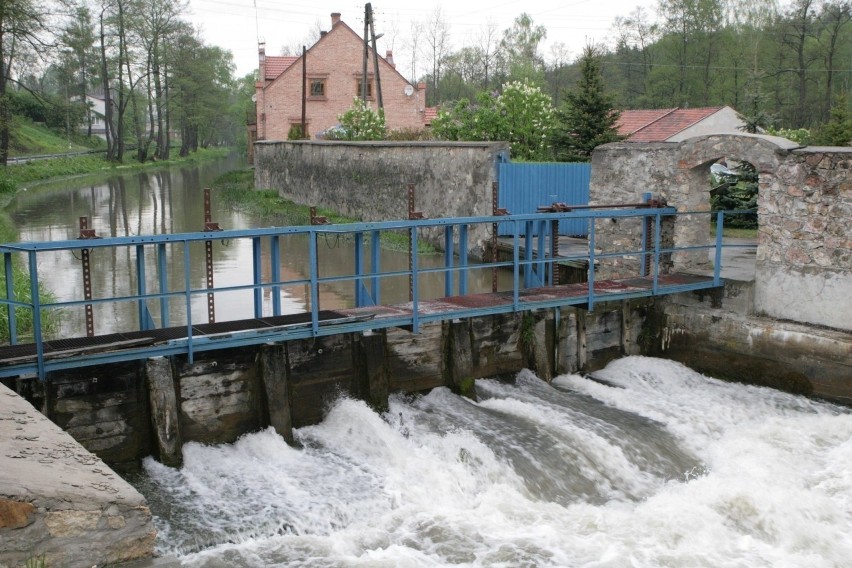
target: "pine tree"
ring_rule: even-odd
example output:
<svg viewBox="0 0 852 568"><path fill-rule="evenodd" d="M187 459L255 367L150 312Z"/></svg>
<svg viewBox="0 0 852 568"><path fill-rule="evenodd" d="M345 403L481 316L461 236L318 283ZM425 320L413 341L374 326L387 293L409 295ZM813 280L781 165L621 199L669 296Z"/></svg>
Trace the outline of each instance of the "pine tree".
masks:
<svg viewBox="0 0 852 568"><path fill-rule="evenodd" d="M830 118L828 122L820 126L813 135L812 143L816 145L837 146L848 146L852 141L852 118L848 109L846 94L843 94L838 96L830 113Z"/></svg>
<svg viewBox="0 0 852 568"><path fill-rule="evenodd" d="M614 96L605 92L602 72L601 53L594 46L586 46L579 62L580 70L580 78L575 89L566 94L566 99L558 113L559 123L554 140L554 148L558 161L589 161L593 149L599 145L619 140L616 125L621 113L614 106Z"/></svg>

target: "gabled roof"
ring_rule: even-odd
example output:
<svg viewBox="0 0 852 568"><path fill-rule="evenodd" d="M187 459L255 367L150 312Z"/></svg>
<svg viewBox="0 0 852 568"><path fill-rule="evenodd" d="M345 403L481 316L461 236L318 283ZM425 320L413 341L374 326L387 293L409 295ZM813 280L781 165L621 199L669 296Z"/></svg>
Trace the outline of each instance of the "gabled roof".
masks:
<svg viewBox="0 0 852 568"><path fill-rule="evenodd" d="M626 141L637 142L656 142L665 141L683 131L706 119L720 111L726 107L705 107L703 108L682 108L651 110L646 109L622 111L620 118L616 125L619 134L626 137Z"/></svg>
<svg viewBox="0 0 852 568"><path fill-rule="evenodd" d="M297 56L265 56L265 75L264 79L268 80L272 80L276 78L300 58Z"/></svg>

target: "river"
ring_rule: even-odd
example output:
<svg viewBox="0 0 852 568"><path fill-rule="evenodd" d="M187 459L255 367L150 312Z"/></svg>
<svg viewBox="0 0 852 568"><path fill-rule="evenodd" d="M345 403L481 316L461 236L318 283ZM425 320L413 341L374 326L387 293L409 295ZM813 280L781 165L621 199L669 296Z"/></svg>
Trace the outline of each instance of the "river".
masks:
<svg viewBox="0 0 852 568"><path fill-rule="evenodd" d="M20 192L5 209L17 228L20 241L50 241L75 239L80 235L79 217L89 217L89 226L101 237L165 234L200 231L204 229L204 191L219 175L245 165L240 159L233 158L160 170L57 181ZM132 296L135 292L135 256L132 247L92 250L92 297L96 299ZM80 256L67 252L39 254L39 280L60 301L84 300L82 264ZM233 241L214 241L214 281L217 287L251 284L252 243L247 238ZM94 306L94 326L96 335L139 329L136 302L98 304ZM318 254L322 276L354 273L354 243L330 237L320 239ZM253 293L249 290L215 294L215 321L226 321L253 317ZM289 237L280 267L284 280L309 278L309 251L306 240L294 242L302 237ZM261 221L235 209L218 199L214 190L211 200L212 218L224 229L247 229L262 226ZM323 310L354 306L354 287L351 282L320 285L320 300ZM63 308L58 325L49 338L86 335L84 307ZM280 288L282 314L309 311L310 299L306 286ZM384 279L381 288L382 303L391 304L409 301L407 279ZM421 274L419 283L422 300L441 297L444 291L441 274ZM409 260L405 253L383 249L380 260L384 271L407 270ZM491 271L479 270L469 273L469 291L483 291L491 287ZM190 279L194 290L206 288L206 267L203 260L190 266ZM207 296L197 294L192 301L192 321L207 323ZM184 325L186 308L183 298L176 298L169 305L170 325ZM169 255L169 283L183 283L183 267L181 254ZM148 252L147 290L158 290L154 250ZM443 266L442 254L420 256L422 269ZM263 315L273 315L271 288L263 289ZM155 324L160 326L159 302L148 302ZM500 273L500 289L511 289L511 273ZM201 247L192 257L204 259Z"/></svg>
<svg viewBox="0 0 852 568"><path fill-rule="evenodd" d="M551 386L524 371L511 382L477 381L478 403L457 396L442 388L418 397L395 396L386 415L373 412L363 402L342 398L331 406L322 424L296 430L297 447L290 447L271 430L247 435L233 445L205 446L193 443L184 447L185 465L179 471L147 459L143 478L137 482L157 516L159 553L178 556L185 566L226 567L424 567L428 566L571 567L844 567L852 556L852 413L847 409L763 388L727 383L704 377L674 362L631 356L612 363L593 380L574 375L557 377Z"/></svg>

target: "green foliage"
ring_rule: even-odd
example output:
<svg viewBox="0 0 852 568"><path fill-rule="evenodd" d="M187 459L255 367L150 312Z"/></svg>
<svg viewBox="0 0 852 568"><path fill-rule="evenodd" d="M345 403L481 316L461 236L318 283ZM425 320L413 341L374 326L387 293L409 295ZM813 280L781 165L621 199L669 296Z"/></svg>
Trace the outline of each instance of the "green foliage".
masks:
<svg viewBox="0 0 852 568"><path fill-rule="evenodd" d="M775 117L765 110L766 104L765 98L759 90L747 94L747 105L745 114L737 113L737 117L744 122L743 130L748 133L758 133L764 131L774 125Z"/></svg>
<svg viewBox="0 0 852 568"><path fill-rule="evenodd" d="M526 81L520 82L516 81L504 85L502 94L482 92L477 97L477 104L473 105L466 99L461 100L449 111L441 111L431 125L436 138L447 140L491 141L505 140L509 142L513 159L529 161L545 161L551 158L550 139L553 131L554 113L550 99L540 88Z"/></svg>
<svg viewBox="0 0 852 568"><path fill-rule="evenodd" d="M833 146L848 146L852 140L852 116L849 111L845 94L837 97L835 104L831 110L830 119L827 123L820 125L814 133L812 143L816 145Z"/></svg>
<svg viewBox="0 0 852 568"><path fill-rule="evenodd" d="M773 128L768 128L766 132L770 135L782 137L799 144L803 146L811 145L812 136L810 130L804 128L794 129L789 129L781 128L777 129Z"/></svg>
<svg viewBox="0 0 852 568"><path fill-rule="evenodd" d="M560 123L554 139L554 145L557 159L561 161L580 162L589 160L593 149L599 145L619 140L615 124L621 115L615 108L615 97L606 92L603 83L601 54L594 47L587 46L580 61L580 70L581 76L576 88L566 95L566 100L558 114Z"/></svg>
<svg viewBox="0 0 852 568"><path fill-rule="evenodd" d="M716 181L727 181L731 184L724 190L711 198L712 211L751 210L757 209L758 187L758 173L755 167L747 162L743 162L734 169L739 175L734 179ZM725 215L724 227L754 229L758 227L757 212L739 215Z"/></svg>
<svg viewBox="0 0 852 568"><path fill-rule="evenodd" d="M64 131L58 132L49 128L45 125L33 123L30 119L20 116L14 116L12 120L12 127L10 131L10 156L21 156L84 151L103 147L104 143L102 139L96 137L88 138L75 132L69 136Z"/></svg>
<svg viewBox="0 0 852 568"><path fill-rule="evenodd" d="M34 329L33 320L33 309L16 306L15 310L17 337L19 341L25 342L33 340ZM32 302L31 286L28 272L16 266L13 269L13 290L16 301L24 303ZM41 309L41 325L43 337L53 337L58 328L61 314L56 309L51 310ZM5 306L0 306L0 342L7 345L10 341L9 330L9 309ZM41 284L39 295L41 303L48 303L55 302L56 296ZM6 280L4 272L0 272L0 290L4 290L3 295L5 299Z"/></svg>
<svg viewBox="0 0 852 568"><path fill-rule="evenodd" d="M287 136L287 140L301 140L305 138L302 132L301 124L294 124L289 128Z"/></svg>
<svg viewBox="0 0 852 568"><path fill-rule="evenodd" d="M359 98L354 98L352 107L343 114L338 117L341 127L328 133L327 138L331 139L355 141L382 140L386 138L387 132L383 108L375 112L369 104Z"/></svg>

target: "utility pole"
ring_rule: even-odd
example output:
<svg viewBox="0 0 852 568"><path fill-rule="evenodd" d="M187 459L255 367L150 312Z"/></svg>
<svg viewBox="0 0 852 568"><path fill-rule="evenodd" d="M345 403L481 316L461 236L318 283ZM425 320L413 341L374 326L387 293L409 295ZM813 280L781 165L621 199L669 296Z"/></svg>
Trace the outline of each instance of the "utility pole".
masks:
<svg viewBox="0 0 852 568"><path fill-rule="evenodd" d="M370 32L372 40L373 58L374 71L376 82L376 98L378 106L378 109L383 109L383 104L381 87L378 56L377 49L377 39L381 36L376 36L374 27L374 23L372 15L371 5L367 3L367 7L369 10L369 18Z"/></svg>
<svg viewBox="0 0 852 568"><path fill-rule="evenodd" d="M372 18L372 13L371 4L367 3L365 6L364 29L364 43L362 67L362 75L361 92L360 94L365 107L367 102L367 85L368 77L367 73L368 61L369 37L368 34L370 22Z"/></svg>
<svg viewBox="0 0 852 568"><path fill-rule="evenodd" d="M300 139L306 139L306 109L307 87L307 78L306 55L306 47L303 45L302 60L303 60L302 67L302 90L301 113L301 128Z"/></svg>

